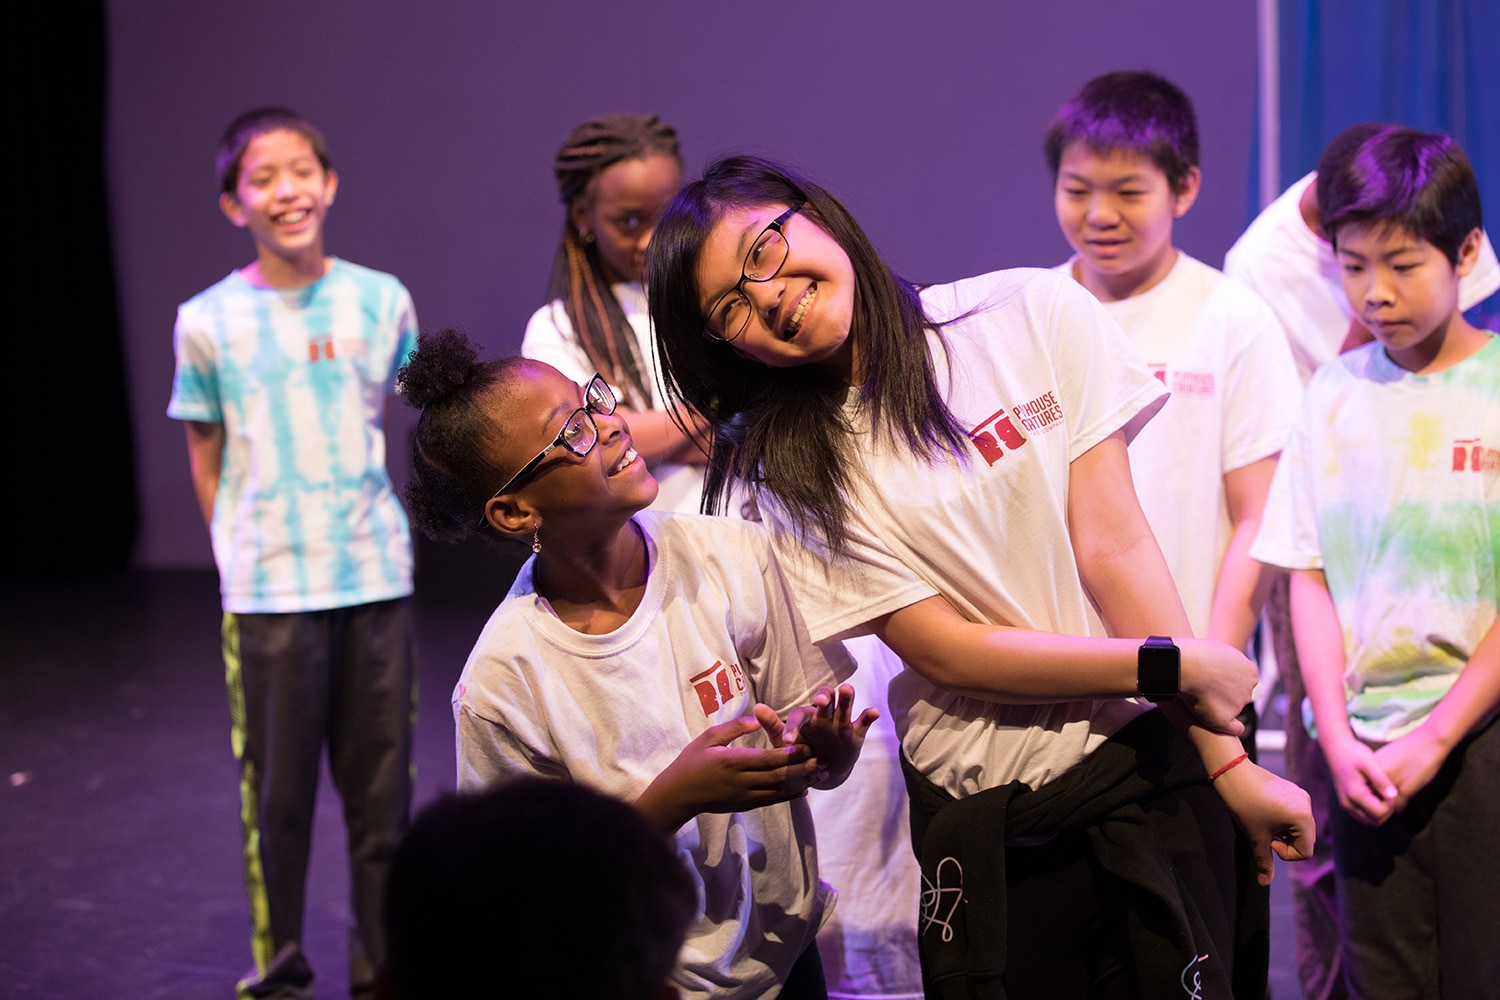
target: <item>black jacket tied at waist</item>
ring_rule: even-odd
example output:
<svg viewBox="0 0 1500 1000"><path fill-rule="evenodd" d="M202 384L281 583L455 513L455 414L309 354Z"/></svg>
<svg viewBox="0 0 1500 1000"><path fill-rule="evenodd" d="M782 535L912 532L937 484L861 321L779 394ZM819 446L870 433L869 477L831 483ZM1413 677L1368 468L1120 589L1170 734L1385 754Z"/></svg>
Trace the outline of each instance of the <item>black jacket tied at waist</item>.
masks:
<svg viewBox="0 0 1500 1000"><path fill-rule="evenodd" d="M1257 883L1248 841L1224 823L1218 825L1238 842L1223 853L1234 857L1235 871L1229 881L1238 886L1232 941L1214 941L1193 897L1197 887L1173 862L1160 837L1163 823L1190 822L1184 810L1148 811L1142 804L1175 793L1201 796L1212 810L1228 812L1207 784L1204 769L1191 743L1179 736L1159 711L1148 712L1131 722L1066 774L1035 791L1019 781L956 799L917 772L903 754L902 763L911 800L911 839L922 869L923 889L919 942L927 997L945 1000L1004 1000L1007 951L1006 853L1003 844L1081 830L1098 866L1124 894L1129 963L1140 997L1264 1000L1269 946L1269 893ZM1025 956L1026 961L1069 961L1067 953Z"/></svg>

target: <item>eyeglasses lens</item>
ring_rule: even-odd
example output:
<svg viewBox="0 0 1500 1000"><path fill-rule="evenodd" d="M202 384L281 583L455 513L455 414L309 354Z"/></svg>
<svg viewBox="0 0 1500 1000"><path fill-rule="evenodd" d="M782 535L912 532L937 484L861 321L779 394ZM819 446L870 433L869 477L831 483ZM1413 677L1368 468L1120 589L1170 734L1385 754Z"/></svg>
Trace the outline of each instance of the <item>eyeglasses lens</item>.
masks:
<svg viewBox="0 0 1500 1000"><path fill-rule="evenodd" d="M743 280L758 282L769 280L780 270L788 255L788 243L776 230L766 230L748 252L743 270ZM737 288L729 293L716 311L718 322L710 326L710 333L722 340L735 340L747 325L753 309L748 297L742 289Z"/></svg>
<svg viewBox="0 0 1500 1000"><path fill-rule="evenodd" d="M593 412L609 415L613 413L617 404L613 392L605 381L597 375L586 386L586 407Z"/></svg>
<svg viewBox="0 0 1500 1000"><path fill-rule="evenodd" d="M570 451L579 456L585 455L591 450L597 439L597 427L588 412L584 410L578 410L573 413L563 428L561 435L563 445Z"/></svg>
<svg viewBox="0 0 1500 1000"><path fill-rule="evenodd" d="M765 281L776 273L785 261L788 251L786 240L780 233L774 230L768 230L761 235L747 255L744 271L745 278L752 281Z"/></svg>

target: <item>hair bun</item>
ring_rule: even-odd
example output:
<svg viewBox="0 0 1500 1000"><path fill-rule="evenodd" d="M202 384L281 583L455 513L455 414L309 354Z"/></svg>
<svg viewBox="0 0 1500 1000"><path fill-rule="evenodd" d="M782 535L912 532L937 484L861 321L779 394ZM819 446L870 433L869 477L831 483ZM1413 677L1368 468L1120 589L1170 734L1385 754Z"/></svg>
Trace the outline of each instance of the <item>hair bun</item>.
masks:
<svg viewBox="0 0 1500 1000"><path fill-rule="evenodd" d="M459 330L446 328L433 333L425 332L419 335L417 348L398 371L396 385L398 393L413 407L420 409L444 398L467 384L474 375L478 346Z"/></svg>

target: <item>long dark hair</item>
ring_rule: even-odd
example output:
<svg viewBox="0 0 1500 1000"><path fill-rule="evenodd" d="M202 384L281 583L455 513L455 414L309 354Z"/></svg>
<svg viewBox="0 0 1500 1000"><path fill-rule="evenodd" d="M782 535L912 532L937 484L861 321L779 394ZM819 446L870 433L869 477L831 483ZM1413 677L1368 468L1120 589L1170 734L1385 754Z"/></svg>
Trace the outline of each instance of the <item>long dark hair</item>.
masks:
<svg viewBox="0 0 1500 1000"><path fill-rule="evenodd" d="M653 408L654 390L645 375L634 332L613 292L592 235L586 240L574 227L567 212L546 292L548 302L559 301L593 368L621 390L625 405L637 410ZM682 162L675 130L654 115L619 113L593 119L574 128L560 148L553 164L561 202L570 209L575 201L588 196L591 183L607 168L620 162L660 153Z"/></svg>
<svg viewBox="0 0 1500 1000"><path fill-rule="evenodd" d="M894 274L848 211L825 190L783 166L758 158L738 155L711 164L703 178L684 187L659 220L648 251L648 302L656 334L656 351L668 394L702 414L714 427L714 441L705 481L703 510L720 512L736 480L769 493L786 509L797 531L805 537L820 537L837 553L845 548L849 488L862 470L851 460L851 428L844 407L848 386L814 366L772 369L736 354L728 345L703 339L704 320L696 274L702 248L713 227L728 210L803 202L802 214L828 233L850 258L856 281L850 338L855 338L861 405L875 431L927 458L945 452L962 454L967 440L939 392L925 333L937 326L926 318L915 287Z"/></svg>

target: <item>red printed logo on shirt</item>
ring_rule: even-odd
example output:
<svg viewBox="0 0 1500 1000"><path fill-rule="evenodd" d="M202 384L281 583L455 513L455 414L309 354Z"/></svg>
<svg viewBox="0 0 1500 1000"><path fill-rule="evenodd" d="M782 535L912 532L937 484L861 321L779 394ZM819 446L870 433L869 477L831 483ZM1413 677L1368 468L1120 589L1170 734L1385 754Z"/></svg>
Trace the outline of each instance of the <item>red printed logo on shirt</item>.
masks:
<svg viewBox="0 0 1500 1000"><path fill-rule="evenodd" d="M1006 448L1014 450L1027 444L1027 439L1014 424L1007 409L1003 408L987 418L969 432L972 443L991 466L1003 456Z"/></svg>
<svg viewBox="0 0 1500 1000"><path fill-rule="evenodd" d="M744 673L738 663L725 664L722 660L716 660L710 668L690 678L706 717L712 717L720 708L731 703L746 687Z"/></svg>
<svg viewBox="0 0 1500 1000"><path fill-rule="evenodd" d="M1493 474L1500 471L1500 451L1482 446L1479 438L1454 440L1453 448L1452 471L1459 472L1485 472Z"/></svg>
<svg viewBox="0 0 1500 1000"><path fill-rule="evenodd" d="M335 339L331 333L310 338L308 342L308 354L310 363L340 359L346 362L360 362L369 355L369 345L364 339L357 337L347 337Z"/></svg>
<svg viewBox="0 0 1500 1000"><path fill-rule="evenodd" d="M331 335L318 338L310 339L308 343L309 361L315 363L321 360L332 360L334 356L334 341Z"/></svg>
<svg viewBox="0 0 1500 1000"><path fill-rule="evenodd" d="M1212 372L1200 372L1174 371L1166 381L1171 392L1183 396L1213 397L1215 390L1215 378Z"/></svg>

